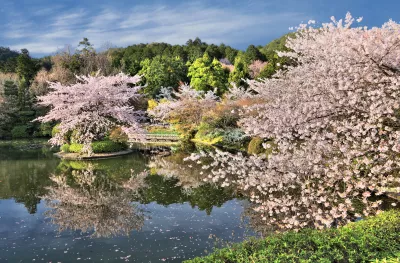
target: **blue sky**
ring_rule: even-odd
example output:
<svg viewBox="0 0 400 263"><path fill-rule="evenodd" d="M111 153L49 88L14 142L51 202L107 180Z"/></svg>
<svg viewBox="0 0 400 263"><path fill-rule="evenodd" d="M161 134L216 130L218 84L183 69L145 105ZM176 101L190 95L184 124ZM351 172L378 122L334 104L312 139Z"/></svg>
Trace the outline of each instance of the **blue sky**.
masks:
<svg viewBox="0 0 400 263"><path fill-rule="evenodd" d="M223 0L184 1L176 0L161 1L123 0L119 1L89 0L2 0L0 7L0 46L8 46L16 50L26 48L36 57L53 53L67 44L74 46L84 37L88 37L90 41L96 48L100 48L108 42L121 47L137 43L164 42L175 44L183 44L190 38L200 37L204 42L217 44L224 43L240 49L245 49L249 44L264 45L273 39L285 34L289 28L311 19L320 22L327 22L332 15L338 18L344 17L348 10L356 17L364 16L362 24L370 27L375 26L380 26L391 18L396 21L400 21L400 0L338 0L334 1L322 0Z"/></svg>

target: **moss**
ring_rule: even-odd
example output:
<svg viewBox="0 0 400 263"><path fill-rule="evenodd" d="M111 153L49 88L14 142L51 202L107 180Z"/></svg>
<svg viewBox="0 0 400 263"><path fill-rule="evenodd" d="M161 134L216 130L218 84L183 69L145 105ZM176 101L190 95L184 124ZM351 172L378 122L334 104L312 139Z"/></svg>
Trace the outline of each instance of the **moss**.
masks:
<svg viewBox="0 0 400 263"><path fill-rule="evenodd" d="M263 139L259 137L255 137L253 138L252 138L248 146L247 152L250 154L255 154L257 155L263 153L265 150L262 145L263 141Z"/></svg>

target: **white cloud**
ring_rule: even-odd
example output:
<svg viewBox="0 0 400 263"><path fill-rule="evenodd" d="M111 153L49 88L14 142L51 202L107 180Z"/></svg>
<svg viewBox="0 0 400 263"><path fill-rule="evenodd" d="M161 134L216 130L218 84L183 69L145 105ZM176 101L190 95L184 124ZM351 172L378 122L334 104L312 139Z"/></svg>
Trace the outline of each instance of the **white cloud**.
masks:
<svg viewBox="0 0 400 263"><path fill-rule="evenodd" d="M59 27L66 27L75 25L81 23L86 14L86 12L82 9L79 10L67 13L65 13L59 16L57 16L52 26L56 28Z"/></svg>
<svg viewBox="0 0 400 263"><path fill-rule="evenodd" d="M252 13L246 13L239 9L210 6L198 2L187 4L180 4L173 6L161 5L157 6L141 5L130 9L118 10L111 8L104 8L95 14L90 10L81 9L65 12L51 18L49 23L39 28L34 21L25 21L24 27L22 21L20 27L7 30L3 36L11 41L18 39L18 43L9 45L14 49L26 48L33 54L47 54L55 51L58 47L68 43L78 43L83 37L87 37L97 48L106 42L111 42L119 47L137 43L158 42L165 42L173 44L183 44L190 38L200 37L204 41L218 44L222 42L234 46L238 44L251 43L255 39L275 37L285 32L289 26L297 25L300 21L310 19L301 13L279 12L270 13L265 9L261 9ZM50 10L43 10L43 12L50 12Z"/></svg>

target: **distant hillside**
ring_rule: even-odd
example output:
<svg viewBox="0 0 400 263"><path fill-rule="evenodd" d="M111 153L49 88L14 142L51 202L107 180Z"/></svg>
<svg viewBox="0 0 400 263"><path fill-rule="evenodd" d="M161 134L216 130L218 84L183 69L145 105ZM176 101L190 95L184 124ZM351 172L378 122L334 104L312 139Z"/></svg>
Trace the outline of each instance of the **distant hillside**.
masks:
<svg viewBox="0 0 400 263"><path fill-rule="evenodd" d="M16 51L11 50L9 47L0 47L0 72L7 72L5 73L11 72L15 72L16 64L16 60L19 55L20 54Z"/></svg>
<svg viewBox="0 0 400 263"><path fill-rule="evenodd" d="M279 38L272 41L260 49L261 52L266 56L267 60L272 60L274 57L276 53L276 50L280 50L281 51L285 50L289 51L288 50L285 45L286 41L288 37L294 37L294 33L288 33Z"/></svg>

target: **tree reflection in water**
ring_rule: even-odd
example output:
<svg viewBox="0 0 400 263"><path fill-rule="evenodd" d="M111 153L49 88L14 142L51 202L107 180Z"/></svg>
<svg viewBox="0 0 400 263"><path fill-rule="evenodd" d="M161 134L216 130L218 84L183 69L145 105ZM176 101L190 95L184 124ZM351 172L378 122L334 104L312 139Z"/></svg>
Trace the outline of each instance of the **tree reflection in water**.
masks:
<svg viewBox="0 0 400 263"><path fill-rule="evenodd" d="M188 166L183 160L186 155L182 153L178 153L167 157L153 156L150 160L148 165L152 172L162 175L168 178L174 178L178 179L177 185L182 187L186 191L190 191L194 189L199 187L205 183L203 180L204 176L200 166L196 165L192 165Z"/></svg>
<svg viewBox="0 0 400 263"><path fill-rule="evenodd" d="M144 179L147 173L143 172L135 176L132 176L129 180L122 184L111 181L107 175L95 170L91 164L80 170L73 170L71 174L64 173L60 175L54 175L50 178L55 184L47 188L48 192L43 198L50 210L46 211L46 216L50 218L52 223L58 226L60 232L66 230L81 231L85 233L92 233L91 237L109 237L121 235L128 235L134 230L140 230L144 224L145 216L142 210L135 204L131 202L132 196L138 189L144 186Z"/></svg>

